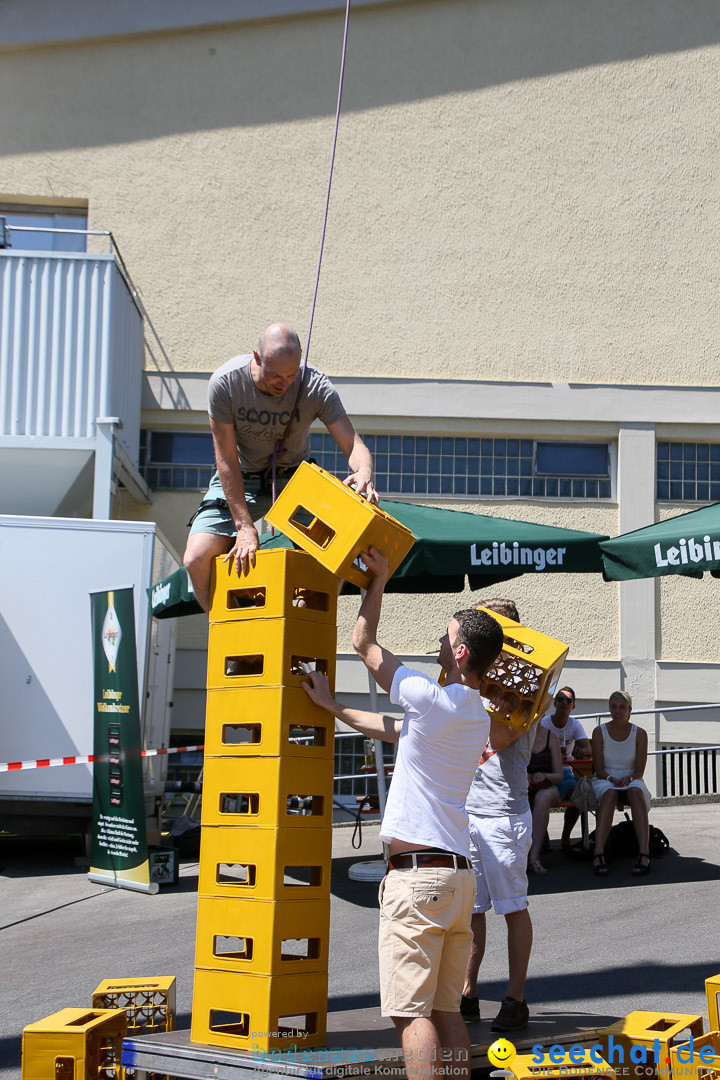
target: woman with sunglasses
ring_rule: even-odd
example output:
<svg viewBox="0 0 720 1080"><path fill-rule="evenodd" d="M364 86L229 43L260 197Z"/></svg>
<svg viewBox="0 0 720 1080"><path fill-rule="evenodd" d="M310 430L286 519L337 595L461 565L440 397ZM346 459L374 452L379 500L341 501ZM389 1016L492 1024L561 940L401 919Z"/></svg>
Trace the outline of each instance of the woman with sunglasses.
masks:
<svg viewBox="0 0 720 1080"><path fill-rule="evenodd" d="M541 725L556 734L560 745L563 762L563 776L558 788L558 802L563 802L568 799L577 783L577 779L570 763L578 759L589 759L592 755L590 742L581 723L571 714L576 702L575 692L571 686L564 686L558 691L554 700L554 712L542 718ZM567 852L571 846L571 833L579 817L579 811L572 806L565 809L561 841L561 848Z"/></svg>

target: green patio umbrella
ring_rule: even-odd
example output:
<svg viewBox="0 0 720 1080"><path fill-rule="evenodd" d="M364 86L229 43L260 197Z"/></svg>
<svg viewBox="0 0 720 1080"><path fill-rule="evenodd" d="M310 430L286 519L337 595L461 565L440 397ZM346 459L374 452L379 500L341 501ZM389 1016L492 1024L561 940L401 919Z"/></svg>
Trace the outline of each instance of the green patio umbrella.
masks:
<svg viewBox="0 0 720 1080"><path fill-rule="evenodd" d="M154 585L146 589L149 606L149 615L161 619L201 613L202 609L195 598L194 592L186 570L183 566Z"/></svg>
<svg viewBox="0 0 720 1080"><path fill-rule="evenodd" d="M599 573L603 570L598 543L609 538L603 535L509 519L438 508L427 505L381 500L380 506L409 528L417 538L416 543L388 583L387 591L398 593L456 593L463 590L466 579L473 590L484 589L526 573ZM192 596L185 572L182 568L149 590L152 614L159 618L195 613L201 610ZM261 536L261 548L288 547L292 544L283 534ZM358 592L357 588L346 582L342 592Z"/></svg>
<svg viewBox="0 0 720 1080"><path fill-rule="evenodd" d="M720 502L604 541L600 544L605 577L610 580L625 580L661 576L671 574L702 578L703 571L710 571L713 576L720 577Z"/></svg>
<svg viewBox="0 0 720 1080"><path fill-rule="evenodd" d="M525 573L599 573L603 570L598 543L609 538L604 535L473 513L438 508L427 505L381 500L380 507L410 529L417 539L415 544L388 582L386 591L398 593L456 593L462 591L467 580L472 589L477 590L512 579ZM261 537L261 546L289 546L289 541L279 533L272 537ZM343 585L343 593L359 592L358 588L347 582Z"/></svg>

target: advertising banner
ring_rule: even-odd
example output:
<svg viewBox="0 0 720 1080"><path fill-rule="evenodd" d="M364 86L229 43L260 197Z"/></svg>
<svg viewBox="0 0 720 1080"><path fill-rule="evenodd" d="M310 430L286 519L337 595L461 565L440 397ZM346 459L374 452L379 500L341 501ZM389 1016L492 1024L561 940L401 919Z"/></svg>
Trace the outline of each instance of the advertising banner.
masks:
<svg viewBox="0 0 720 1080"><path fill-rule="evenodd" d="M91 867L88 876L91 881L138 891L155 893L159 886L150 882L144 807L133 588L90 594L94 666L94 720L93 825Z"/></svg>

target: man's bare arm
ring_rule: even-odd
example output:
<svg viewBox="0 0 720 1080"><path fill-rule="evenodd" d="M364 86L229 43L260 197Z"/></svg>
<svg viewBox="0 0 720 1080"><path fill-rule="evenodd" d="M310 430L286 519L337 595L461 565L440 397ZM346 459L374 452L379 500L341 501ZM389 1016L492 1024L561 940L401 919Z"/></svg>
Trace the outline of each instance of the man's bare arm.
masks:
<svg viewBox="0 0 720 1080"><path fill-rule="evenodd" d="M327 426L328 431L347 459L351 473L344 481L345 485L355 485L357 493L365 494L369 500L377 503L378 497L373 484L373 468L372 457L367 447L357 433L350 419L346 416Z"/></svg>
<svg viewBox="0 0 720 1080"><path fill-rule="evenodd" d="M388 564L384 556L371 547L370 552L362 552L361 557L372 575L371 580L361 606L353 633L353 646L372 676L381 688L389 693L396 670L402 666L401 661L377 642L377 632L380 616L384 589L388 575Z"/></svg>
<svg viewBox="0 0 720 1080"><path fill-rule="evenodd" d="M345 707L334 699L330 693L327 677L320 672L310 672L310 682L302 682L303 688L313 702L356 730L367 737L389 742L398 741L402 727L402 720L388 716Z"/></svg>
<svg viewBox="0 0 720 1080"><path fill-rule="evenodd" d="M213 437L218 473L225 497L237 529L237 537L234 545L225 557L224 561L235 560L237 574L245 573L249 567L255 565L255 553L259 545L259 539L246 500L244 484L238 454L234 425L221 423L210 417L210 426Z"/></svg>

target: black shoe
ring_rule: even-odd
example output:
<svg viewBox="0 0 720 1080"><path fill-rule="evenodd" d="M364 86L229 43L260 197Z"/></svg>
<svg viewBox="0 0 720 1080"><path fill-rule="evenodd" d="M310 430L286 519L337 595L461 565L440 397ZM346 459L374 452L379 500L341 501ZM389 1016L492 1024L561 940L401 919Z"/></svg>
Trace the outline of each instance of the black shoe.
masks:
<svg viewBox="0 0 720 1080"><path fill-rule="evenodd" d="M461 995L460 1012L463 1017L468 1020L480 1021L479 1000L478 996L469 996Z"/></svg>
<svg viewBox="0 0 720 1080"><path fill-rule="evenodd" d="M506 997L502 1003L498 1014L492 1023L491 1030L504 1032L517 1030L527 1026L529 1019L529 1011L526 1002Z"/></svg>

